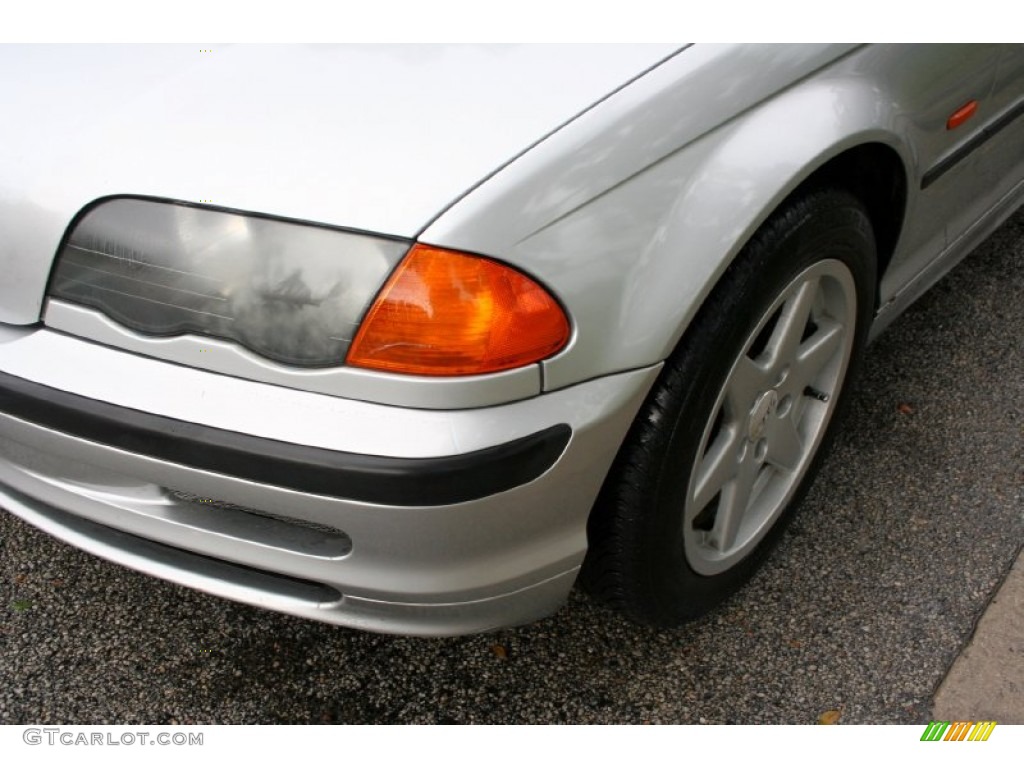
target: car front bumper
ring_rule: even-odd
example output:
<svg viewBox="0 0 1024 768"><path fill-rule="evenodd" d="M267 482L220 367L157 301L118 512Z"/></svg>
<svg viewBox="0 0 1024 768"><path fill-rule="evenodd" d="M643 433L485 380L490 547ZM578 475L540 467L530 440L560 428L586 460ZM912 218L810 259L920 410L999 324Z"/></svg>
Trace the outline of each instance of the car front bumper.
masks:
<svg viewBox="0 0 1024 768"><path fill-rule="evenodd" d="M366 403L245 380L173 364L102 346L43 328L0 327L0 506L39 528L86 551L152 575L252 605L360 629L420 635L460 634L532 621L556 610L567 596L586 551L586 518L613 457L659 367L610 376L507 405L456 411L427 411Z"/></svg>

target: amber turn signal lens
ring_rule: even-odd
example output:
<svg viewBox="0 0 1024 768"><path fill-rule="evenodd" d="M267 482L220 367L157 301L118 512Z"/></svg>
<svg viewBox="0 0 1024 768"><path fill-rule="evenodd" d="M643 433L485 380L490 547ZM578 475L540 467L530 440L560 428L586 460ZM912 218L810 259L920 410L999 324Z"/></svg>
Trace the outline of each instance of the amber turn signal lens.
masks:
<svg viewBox="0 0 1024 768"><path fill-rule="evenodd" d="M560 306L545 289L517 270L489 259L418 244L413 247L395 271L368 312L347 354L347 365L399 373L438 376L470 375L502 371L536 362L562 349L570 338L569 322Z"/></svg>

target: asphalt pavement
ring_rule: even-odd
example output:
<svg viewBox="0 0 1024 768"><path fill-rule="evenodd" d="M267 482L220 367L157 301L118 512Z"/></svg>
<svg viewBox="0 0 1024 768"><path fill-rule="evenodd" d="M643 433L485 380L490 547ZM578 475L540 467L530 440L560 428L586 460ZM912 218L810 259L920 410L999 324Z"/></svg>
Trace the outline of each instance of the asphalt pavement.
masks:
<svg viewBox="0 0 1024 768"><path fill-rule="evenodd" d="M934 712L949 712L950 719L978 719L1003 698L1016 706L1022 699L1019 631L1024 604L1017 575L1006 580L1024 535L1024 211L927 295L871 347L845 428L811 493L762 572L720 611L677 631L657 631L633 625L575 593L561 613L530 626L464 638L433 640L372 635L268 613L164 583L83 554L0 512L0 723L815 723L825 714L841 723L927 723ZM994 653L1007 646L1014 660L987 680ZM1021 709L998 710L1003 722Z"/></svg>

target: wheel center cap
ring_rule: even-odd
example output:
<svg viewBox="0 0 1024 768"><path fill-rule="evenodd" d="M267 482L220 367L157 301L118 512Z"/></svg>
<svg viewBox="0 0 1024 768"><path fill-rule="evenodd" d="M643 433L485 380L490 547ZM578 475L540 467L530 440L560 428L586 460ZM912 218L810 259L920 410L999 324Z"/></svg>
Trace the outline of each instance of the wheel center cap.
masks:
<svg viewBox="0 0 1024 768"><path fill-rule="evenodd" d="M764 435L769 417L775 412L779 401L778 393L773 389L765 392L758 397L752 409L749 422L748 433L750 441L755 442L761 439Z"/></svg>

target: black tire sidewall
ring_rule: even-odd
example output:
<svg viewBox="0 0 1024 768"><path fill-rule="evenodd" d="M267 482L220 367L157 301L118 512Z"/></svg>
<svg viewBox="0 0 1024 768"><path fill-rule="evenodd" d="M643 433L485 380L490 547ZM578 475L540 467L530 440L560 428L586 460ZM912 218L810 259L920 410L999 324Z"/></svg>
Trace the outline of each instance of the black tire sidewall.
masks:
<svg viewBox="0 0 1024 768"><path fill-rule="evenodd" d="M746 246L717 285L670 360L656 388L675 387L675 392L653 392L662 407L671 402L660 460L647 469L651 481L650 514L646 516L643 549L647 551L641 587L651 601L643 612L653 623L672 624L701 615L733 593L759 565L806 494L841 419L861 357L874 308L875 246L869 218L858 200L842 190L823 189L799 198L780 209ZM759 321L791 281L804 270L826 259L836 259L848 266L856 284L857 318L852 352L832 417L816 452L786 506L767 533L744 559L720 574L709 576L699 574L690 566L685 551L682 525L690 475L709 419L732 367Z"/></svg>

